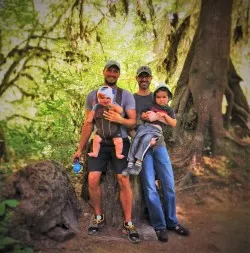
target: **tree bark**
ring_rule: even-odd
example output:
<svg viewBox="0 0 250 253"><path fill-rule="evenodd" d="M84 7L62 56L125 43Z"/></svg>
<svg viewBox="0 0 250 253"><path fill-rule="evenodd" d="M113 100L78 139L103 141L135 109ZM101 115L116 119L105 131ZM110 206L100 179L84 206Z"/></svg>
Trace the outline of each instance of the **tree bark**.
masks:
<svg viewBox="0 0 250 253"><path fill-rule="evenodd" d="M228 74L230 55L230 42L231 22L232 0L224 0L220 1L216 0L202 0L199 24L178 82L174 98L172 103L177 115L178 125L174 136L178 138L180 132L188 131L188 134L180 136L182 140L187 146L179 150L172 161L181 166L188 161L193 160L200 161L205 143L205 136L209 134L213 153L214 154L220 153L222 141L224 134L222 107L223 96L226 90L228 82ZM195 113L197 117L192 116L195 124L189 132L185 127L185 120L190 113ZM184 102L180 101L185 97Z"/></svg>
<svg viewBox="0 0 250 253"><path fill-rule="evenodd" d="M0 164L3 161L8 161L7 149L6 146L4 134L4 130L2 126L0 124Z"/></svg>
<svg viewBox="0 0 250 253"><path fill-rule="evenodd" d="M242 80L240 76L237 73L231 60L230 61L228 76L228 85L226 95L227 102L228 104L226 113L225 118L226 125L227 127L232 126L240 126L242 131L238 134L240 138L250 136L250 110L248 102L241 88L240 83Z"/></svg>

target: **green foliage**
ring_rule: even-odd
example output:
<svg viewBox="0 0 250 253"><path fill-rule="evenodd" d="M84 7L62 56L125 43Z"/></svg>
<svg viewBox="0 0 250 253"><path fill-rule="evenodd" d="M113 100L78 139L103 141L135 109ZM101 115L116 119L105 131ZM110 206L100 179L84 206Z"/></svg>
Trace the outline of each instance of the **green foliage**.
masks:
<svg viewBox="0 0 250 253"><path fill-rule="evenodd" d="M10 237L9 234L9 227L11 223L12 211L12 209L17 207L19 204L18 200L12 199L5 199L7 200L2 200L0 203L0 251L6 252L6 253L10 252L15 253L33 253L33 249L25 246L19 241Z"/></svg>
<svg viewBox="0 0 250 253"><path fill-rule="evenodd" d="M13 208L17 206L19 203L17 200L13 199L8 199L6 200L5 200L1 202L0 203L0 216L3 216L5 213L6 206Z"/></svg>
<svg viewBox="0 0 250 253"><path fill-rule="evenodd" d="M43 159L55 159L66 165L70 163L72 155L76 149L84 116L84 106L87 94L92 90L97 88L103 81L102 69L106 60L112 58L118 60L122 67L119 85L134 92L136 88L135 71L139 65L148 63L151 59L149 48L153 46L153 38L151 30L143 29L133 23L136 17L136 12L131 12L130 16L125 15L122 4L118 2L111 15L110 9L106 2L100 1L86 1L83 9L84 13L82 23L85 30L80 35L79 24L79 9L70 2L54 1L52 5L48 0L39 6L34 2L34 6L28 1L13 1L5 0L1 12L6 19L1 19L2 26L9 27L2 35L3 41L12 41L7 44L9 49L16 47L21 48L26 44L19 43L26 40L30 45L37 46L50 51L51 57L44 61L41 55L33 54L29 62L30 67L25 70L25 74L20 75L14 84L22 89L10 89L0 99L0 103L6 109L2 117L2 123L5 135L5 139L10 155L11 162L25 161ZM44 37L59 38L54 40L46 39L33 39L34 35L40 35L48 30L50 26L57 18L61 18L61 22L57 23ZM69 10L65 15L61 16L65 10ZM22 33L13 32L21 29ZM27 78L28 73L33 79ZM23 14L18 17L17 12ZM13 114L21 116L12 117ZM9 65L5 65L7 70Z"/></svg>
<svg viewBox="0 0 250 253"><path fill-rule="evenodd" d="M136 12L136 2L129 3L127 16L126 7L122 1L117 1L113 4L103 1L85 1L81 12L80 1L42 1L39 5L36 1L4 0L0 12L0 22L1 30L0 39L0 63L4 73L10 73L9 79L5 80L5 84L8 89L0 98L0 107L4 109L0 117L10 158L10 163L20 164L31 160L46 159L55 159L67 166L71 161L71 157L77 147L84 118L84 106L87 94L104 82L102 72L105 61L112 58L121 62L121 74L118 85L133 92L138 88L135 79L136 70L140 65L149 64L154 71L156 69L153 52L155 40L155 36L153 31L154 23L150 16L150 11L146 3L143 3L142 10L145 14L147 22L142 22ZM155 1L154 6L164 15L164 7L159 1ZM8 60L1 62L1 55ZM156 75L152 82L158 82ZM174 4L168 4L166 8L170 8ZM11 64L18 64L13 69ZM9 51L14 54L8 55ZM81 13L82 19L79 19Z"/></svg>

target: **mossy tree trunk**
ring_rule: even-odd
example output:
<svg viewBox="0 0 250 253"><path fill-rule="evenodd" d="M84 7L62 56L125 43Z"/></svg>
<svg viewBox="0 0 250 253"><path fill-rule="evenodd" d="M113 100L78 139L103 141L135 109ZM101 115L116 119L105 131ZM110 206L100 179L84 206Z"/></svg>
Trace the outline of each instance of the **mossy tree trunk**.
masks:
<svg viewBox="0 0 250 253"><path fill-rule="evenodd" d="M212 154L220 154L223 149L223 140L226 135L226 127L236 122L246 129L246 134L249 134L249 107L245 97L239 85L241 79L237 74L230 59L231 21L232 1L222 0L223 1L213 0L212 1L202 0L199 23L177 84L172 104L171 105L176 112L178 121L177 126L173 132L173 139L175 142L172 160L175 167L182 167L193 163L190 161L199 162L207 145L208 145ZM228 104L225 117L222 112L222 105L224 94ZM171 74L170 63L167 64L165 69ZM176 61L176 56L171 60ZM180 34L175 35L180 37Z"/></svg>

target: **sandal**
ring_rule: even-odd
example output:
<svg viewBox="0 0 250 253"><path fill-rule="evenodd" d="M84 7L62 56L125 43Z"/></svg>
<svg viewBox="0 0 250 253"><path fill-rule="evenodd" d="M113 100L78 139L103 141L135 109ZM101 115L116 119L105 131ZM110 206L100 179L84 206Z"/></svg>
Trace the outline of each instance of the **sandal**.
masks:
<svg viewBox="0 0 250 253"><path fill-rule="evenodd" d="M166 229L173 231L179 235L184 236L188 236L190 234L189 230L179 224L174 227L169 227Z"/></svg>

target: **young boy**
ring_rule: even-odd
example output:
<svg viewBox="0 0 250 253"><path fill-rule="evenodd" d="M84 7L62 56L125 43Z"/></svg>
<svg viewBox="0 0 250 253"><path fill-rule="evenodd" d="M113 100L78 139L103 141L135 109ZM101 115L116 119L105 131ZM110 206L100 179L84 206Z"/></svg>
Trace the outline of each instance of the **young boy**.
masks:
<svg viewBox="0 0 250 253"><path fill-rule="evenodd" d="M167 85L163 84L158 85L153 94L154 99L154 103L150 107L145 109L141 117L142 117L150 111L154 111L161 119L153 122L147 122L139 126L132 141L128 156L128 167L121 173L126 176L130 174L134 175L138 175L140 173L142 166L142 162L145 155L150 146L154 145L159 138L162 134L162 128L167 124L173 127L176 125L176 121L174 112L172 108L167 105L169 100L172 98L172 94L169 89Z"/></svg>
<svg viewBox="0 0 250 253"><path fill-rule="evenodd" d="M93 151L87 154L91 157L97 157L99 153L101 141L107 141L111 138L115 146L116 156L119 159L123 159L125 155L122 155L123 147L123 142L121 136L121 132L120 127L118 124L111 122L107 120L102 116L104 111L112 110L118 112L120 115L123 111L123 108L114 102L113 103L114 97L113 89L107 86L103 86L98 89L97 94L97 99L98 103L94 106L92 110L89 114L87 118L87 122L91 123L94 119L97 130L95 135L93 139Z"/></svg>

